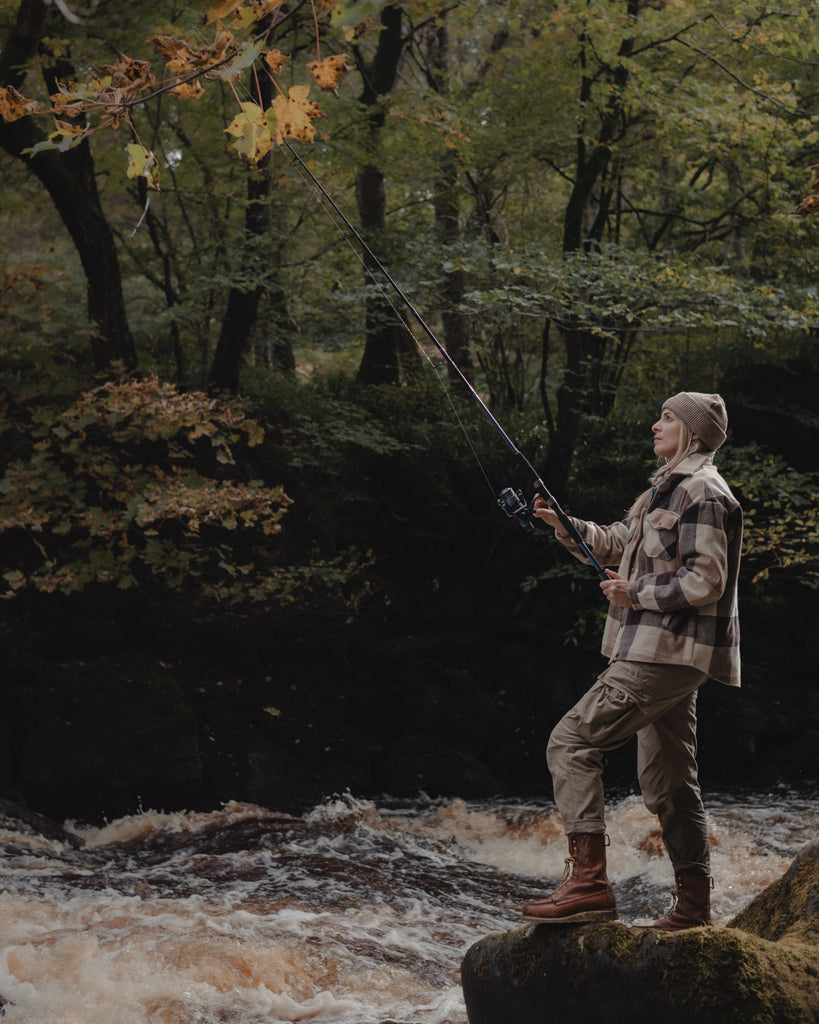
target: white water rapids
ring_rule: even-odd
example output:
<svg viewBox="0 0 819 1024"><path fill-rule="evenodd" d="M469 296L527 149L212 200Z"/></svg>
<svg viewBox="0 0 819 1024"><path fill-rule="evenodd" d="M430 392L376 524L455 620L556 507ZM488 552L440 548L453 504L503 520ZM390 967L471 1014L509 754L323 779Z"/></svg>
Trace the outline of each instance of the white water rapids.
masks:
<svg viewBox="0 0 819 1024"><path fill-rule="evenodd" d="M140 813L98 828L71 826L45 834L16 817L0 815L0 993L4 1024L253 1024L310 1021L320 1024L467 1024L458 969L466 948L485 934L518 926L517 908L529 897L550 890L562 876L566 846L553 805L461 801L369 802L347 796L326 802L302 817L278 814L256 806L232 803L212 813ZM714 923L722 925L785 871L796 852L816 835L819 796L784 791L706 799L713 845ZM642 922L667 909L673 881L656 832L657 822L633 795L609 803L609 870L624 923Z"/></svg>

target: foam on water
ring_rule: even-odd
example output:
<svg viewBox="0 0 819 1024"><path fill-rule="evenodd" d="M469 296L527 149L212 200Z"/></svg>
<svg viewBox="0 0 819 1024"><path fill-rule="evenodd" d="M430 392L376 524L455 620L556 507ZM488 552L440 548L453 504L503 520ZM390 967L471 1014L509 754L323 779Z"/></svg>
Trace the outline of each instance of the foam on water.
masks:
<svg viewBox="0 0 819 1024"><path fill-rule="evenodd" d="M68 825L62 834L40 835L29 826L4 819L0 835L0 995L6 999L4 1024L251 1024L312 1021L324 1024L467 1024L457 971L464 952L481 935L518 926L517 907L531 895L549 890L563 874L566 845L553 805L421 800L412 804L358 800L348 795L328 801L302 817L278 814L254 805L231 803L213 813L139 813L97 828ZM715 921L723 924L782 873L800 847L815 836L819 800L785 792L710 800ZM635 796L627 796L609 806L610 876L617 890L622 920L631 924L666 909L672 879L653 818Z"/></svg>

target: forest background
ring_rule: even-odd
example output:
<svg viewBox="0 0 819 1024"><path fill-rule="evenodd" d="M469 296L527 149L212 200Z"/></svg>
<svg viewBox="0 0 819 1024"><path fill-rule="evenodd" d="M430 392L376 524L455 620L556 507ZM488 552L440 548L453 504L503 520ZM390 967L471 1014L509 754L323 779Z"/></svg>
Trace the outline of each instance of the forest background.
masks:
<svg viewBox="0 0 819 1024"><path fill-rule="evenodd" d="M650 427L664 398L678 390L721 391L730 410L729 440L717 461L746 511L741 596L744 686L739 692L709 683L700 696L701 771L710 786L815 785L819 723L815 662L819 445L815 195L819 142L819 29L810 4L679 0L475 0L335 3L223 0L214 3L0 0L0 376L1 796L57 817L108 818L142 808L210 808L232 798L287 810L347 788L358 795L550 796L543 748L551 726L600 670L599 642L605 610L594 573L570 558L541 527L529 534L496 506L503 486L531 495L534 481L433 342L439 341L567 511L606 522L619 518L651 473ZM633 750L611 755L609 780L633 785Z"/></svg>

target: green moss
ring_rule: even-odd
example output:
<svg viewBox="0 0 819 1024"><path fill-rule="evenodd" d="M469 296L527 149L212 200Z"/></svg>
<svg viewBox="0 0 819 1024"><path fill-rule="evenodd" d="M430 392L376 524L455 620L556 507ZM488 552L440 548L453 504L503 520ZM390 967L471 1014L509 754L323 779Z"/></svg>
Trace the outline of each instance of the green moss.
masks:
<svg viewBox="0 0 819 1024"><path fill-rule="evenodd" d="M640 960L642 953L642 943L640 934L621 924L611 922L596 927L591 935L586 937L584 941L585 948L590 951L594 950L602 952L621 965L635 964Z"/></svg>
<svg viewBox="0 0 819 1024"><path fill-rule="evenodd" d="M777 880L762 893L731 922L729 926L771 941L783 941L819 945L819 860L810 855L812 847L796 859L784 876Z"/></svg>
<svg viewBox="0 0 819 1024"><path fill-rule="evenodd" d="M572 927L530 926L488 937L470 951L469 973L485 992L501 993L501 1001L519 999L522 1005L546 992L565 1013L582 1006L590 992L605 992L613 1007L644 999L652 1008L666 1007L668 1021L699 1021L714 1024L802 1024L819 1019L819 957L813 947L771 942L732 928L704 928L675 933L637 932L615 922Z"/></svg>
<svg viewBox="0 0 819 1024"><path fill-rule="evenodd" d="M811 844L797 857L784 877L763 893L728 928L697 928L674 933L632 930L617 922L568 926L523 926L517 930L488 937L471 948L464 963L464 990L473 1024L496 1024L500 1021L583 1020L592 999L599 1024L618 1024L638 1013L667 1024L807 1024L819 1021L819 873L818 844ZM543 1017L543 1007L548 1004L551 1016Z"/></svg>
<svg viewBox="0 0 819 1024"><path fill-rule="evenodd" d="M725 1024L804 1024L808 1020L819 1019L819 989L815 985L819 962L813 949L777 944L729 929L696 929L687 932L662 936L656 940L664 955L657 962L658 971L657 984L670 1005L688 1008L693 1016L705 1010L718 1011Z"/></svg>

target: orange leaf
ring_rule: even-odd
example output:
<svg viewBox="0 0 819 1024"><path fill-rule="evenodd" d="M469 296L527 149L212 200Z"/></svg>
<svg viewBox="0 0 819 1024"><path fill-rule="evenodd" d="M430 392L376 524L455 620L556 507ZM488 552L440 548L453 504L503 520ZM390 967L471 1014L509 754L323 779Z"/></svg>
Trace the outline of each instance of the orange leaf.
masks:
<svg viewBox="0 0 819 1024"><path fill-rule="evenodd" d="M320 61L312 61L307 64L308 69L321 88L325 91L336 93L340 81L349 73L354 70L355 65L349 64L344 54L329 56Z"/></svg>
<svg viewBox="0 0 819 1024"><path fill-rule="evenodd" d="M120 59L116 64L104 67L111 79L111 85L115 88L134 93L155 84L156 80L152 73L149 62L130 58L124 54L120 54Z"/></svg>
<svg viewBox="0 0 819 1024"><path fill-rule="evenodd" d="M793 215L806 216L819 211L819 195L811 195L802 200L790 213Z"/></svg>
<svg viewBox="0 0 819 1024"><path fill-rule="evenodd" d="M38 110L38 104L36 100L30 100L21 95L17 90L10 87L0 87L0 116L4 121L9 122L31 115Z"/></svg>
<svg viewBox="0 0 819 1024"><path fill-rule="evenodd" d="M171 94L176 96L183 100L198 99L204 94L204 89L199 81L198 80L190 82L182 82L170 90Z"/></svg>
<svg viewBox="0 0 819 1024"><path fill-rule="evenodd" d="M289 58L289 56L281 53L277 48L271 48L265 55L265 62L271 69L274 75L278 77L284 65Z"/></svg>
<svg viewBox="0 0 819 1024"><path fill-rule="evenodd" d="M149 37L148 41L157 49L164 58L169 71L173 74L184 74L209 68L233 56L239 48L233 35L228 32L218 31L212 44L206 45L195 49L184 39L160 35Z"/></svg>
<svg viewBox="0 0 819 1024"><path fill-rule="evenodd" d="M216 21L220 21L225 19L231 15L242 6L243 0L216 0L204 16L204 24L209 25Z"/></svg>

